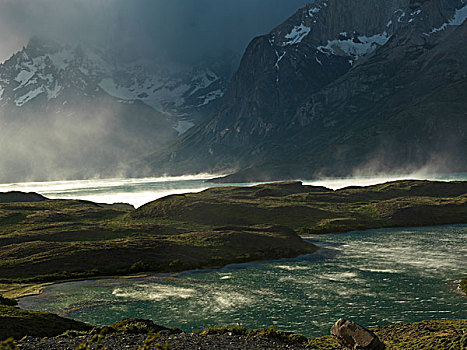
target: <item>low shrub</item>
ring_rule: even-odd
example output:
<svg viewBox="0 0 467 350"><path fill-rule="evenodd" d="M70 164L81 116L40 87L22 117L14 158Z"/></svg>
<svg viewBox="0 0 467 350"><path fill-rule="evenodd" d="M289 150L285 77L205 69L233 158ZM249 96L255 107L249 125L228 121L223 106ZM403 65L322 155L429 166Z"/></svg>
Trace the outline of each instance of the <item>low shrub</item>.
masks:
<svg viewBox="0 0 467 350"><path fill-rule="evenodd" d="M149 265L148 265L142 261L138 261L132 265L131 266L129 269L130 274L131 273L135 273L149 271L151 270Z"/></svg>
<svg viewBox="0 0 467 350"><path fill-rule="evenodd" d="M461 290L466 294L467 294L467 277L466 277L462 279L461 280L461 281L459 285Z"/></svg>
<svg viewBox="0 0 467 350"><path fill-rule="evenodd" d="M0 341L0 350L18 350L17 344L15 342L13 338L10 338L3 341Z"/></svg>
<svg viewBox="0 0 467 350"><path fill-rule="evenodd" d="M6 298L0 295L0 304L2 305L11 306L15 306L17 305L17 301L14 299L12 299Z"/></svg>
<svg viewBox="0 0 467 350"><path fill-rule="evenodd" d="M277 330L276 327L265 328L259 329L254 329L250 330L244 327L240 326L224 326L220 327L210 327L204 328L196 333L201 334L207 335L214 334L220 334L231 333L235 335L239 335L251 337L266 337L276 339L289 344L306 344L309 340L304 336L296 333L290 332Z"/></svg>
<svg viewBox="0 0 467 350"><path fill-rule="evenodd" d="M149 320L139 319L134 318L132 319L126 319L119 321L107 326L95 327L91 332L91 334L105 336L116 333L131 334L156 334L163 331L173 334L181 333L181 330L175 328L171 328L160 326L156 324Z"/></svg>

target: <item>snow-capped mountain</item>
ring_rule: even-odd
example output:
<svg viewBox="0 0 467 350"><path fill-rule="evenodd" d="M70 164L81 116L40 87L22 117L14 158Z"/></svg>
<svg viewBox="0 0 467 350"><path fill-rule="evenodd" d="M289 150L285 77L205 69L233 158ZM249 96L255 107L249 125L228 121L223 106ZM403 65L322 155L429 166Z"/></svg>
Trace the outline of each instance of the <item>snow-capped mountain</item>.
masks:
<svg viewBox="0 0 467 350"><path fill-rule="evenodd" d="M306 177L317 173L333 176L348 175L355 169L368 166L375 171L410 169L435 161L449 163L452 169L467 168L466 80L467 72L465 39L467 8L464 0L318 0L303 8L270 32L251 41L223 98L218 113L207 123L193 129L188 136L167 151L156 152L146 158L147 164L165 167L175 173L191 172L203 169L218 171L242 169L235 181Z"/></svg>
<svg viewBox="0 0 467 350"><path fill-rule="evenodd" d="M35 36L23 50L15 54L7 61L0 66L0 104L5 105L11 103L18 107L22 107L38 97L48 101L59 99L67 89L74 88L89 96L104 92L124 103L140 101L160 112L168 115L174 119L174 127L181 133L194 124L199 117L206 113L212 103L223 96L228 75L225 71L217 72L206 64L187 66L150 61L118 62L110 52L95 48L84 49L79 46L61 45Z"/></svg>
<svg viewBox="0 0 467 350"><path fill-rule="evenodd" d="M122 172L133 159L151 150L162 148L207 116L224 92L233 59L219 61L212 59L196 65L183 65L150 61L120 61L111 51L98 48L83 48L77 45L64 45L34 36L27 46L0 65L0 123L2 130L0 137L0 181L17 181L26 179L77 178L93 176L113 176Z"/></svg>

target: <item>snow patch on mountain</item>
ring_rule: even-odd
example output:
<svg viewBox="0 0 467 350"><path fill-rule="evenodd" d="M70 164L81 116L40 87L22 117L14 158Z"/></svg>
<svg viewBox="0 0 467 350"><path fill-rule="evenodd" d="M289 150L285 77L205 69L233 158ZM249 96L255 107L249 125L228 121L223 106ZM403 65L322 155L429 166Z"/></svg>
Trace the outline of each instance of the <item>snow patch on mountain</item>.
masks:
<svg viewBox="0 0 467 350"><path fill-rule="evenodd" d="M178 133L178 135L180 135L184 133L194 126L195 125L193 122L186 120L179 120L175 129Z"/></svg>
<svg viewBox="0 0 467 350"><path fill-rule="evenodd" d="M194 126L188 115L196 119L209 104L223 96L224 82L225 77L216 74L210 65L217 67L218 61L211 60L195 66L187 66L164 61L160 62L141 60L126 62L119 61L110 53L100 48L82 47L71 45L62 45L33 37L25 48L0 65L0 87L2 106L10 103L17 107L22 107L40 95L44 94L44 101L62 98L66 100L69 92L76 97L80 94L90 100L100 94L105 93L118 99L120 103L131 104L140 101L161 112L182 121L173 125L180 134Z"/></svg>
<svg viewBox="0 0 467 350"><path fill-rule="evenodd" d="M190 97L200 90L208 87L213 83L218 80L219 80L219 78L214 72L210 71L202 71L197 74L197 75L193 77L192 82L195 87L192 91L189 92Z"/></svg>
<svg viewBox="0 0 467 350"><path fill-rule="evenodd" d="M203 98L204 98L204 102L200 103L202 104L197 105L197 107L201 107L206 105L217 99L221 98L224 94L225 93L221 90L219 89L217 90L209 92L207 95L200 97Z"/></svg>
<svg viewBox="0 0 467 350"><path fill-rule="evenodd" d="M35 74L35 71L31 71L21 70L15 78L14 80L21 84L19 85L22 86L28 82Z"/></svg>
<svg viewBox="0 0 467 350"><path fill-rule="evenodd" d="M280 82L279 81L279 75L280 65L279 67L280 62L284 57L286 55L286 51L284 51L282 55L279 55L279 52L277 50L275 51L277 58L277 60L275 64L276 72L276 83Z"/></svg>
<svg viewBox="0 0 467 350"><path fill-rule="evenodd" d="M308 16L312 18L313 17L321 11L323 7L327 7L328 5L328 3L326 1L317 7L313 7L308 10Z"/></svg>
<svg viewBox="0 0 467 350"><path fill-rule="evenodd" d="M167 112L166 109L181 108L187 103L187 98L191 96L198 98L202 98L204 102L200 105L205 105L219 97L217 92L211 93L209 90L207 95L199 97L195 96L205 89L208 89L212 84L220 79L215 73L208 69L199 70L195 73L181 70L170 72L155 72L151 73L150 70L140 66L128 66L117 71L109 77L102 79L98 85L109 94L122 100L140 100L150 106L162 112Z"/></svg>
<svg viewBox="0 0 467 350"><path fill-rule="evenodd" d="M299 43L311 32L311 28L306 26L303 23L299 26L295 26L289 34L285 35L285 39L290 39L290 40L283 43L283 46L294 45Z"/></svg>
<svg viewBox="0 0 467 350"><path fill-rule="evenodd" d="M321 52L328 55L332 55L352 57L355 60L374 51L379 46L381 46L387 43L391 36L386 31L381 34L376 34L370 37L364 36L359 36L351 38L338 39L334 40L328 40L327 45L319 46L316 48ZM347 33L343 32L340 36L346 37Z"/></svg>
<svg viewBox="0 0 467 350"><path fill-rule="evenodd" d="M55 86L51 89L47 88L47 96L48 100L55 99L58 97L63 88L59 84L55 84Z"/></svg>
<svg viewBox="0 0 467 350"><path fill-rule="evenodd" d="M399 9L394 12L396 13L400 13L399 17L397 18L397 22L401 23L406 15L406 14L403 10Z"/></svg>
<svg viewBox="0 0 467 350"><path fill-rule="evenodd" d="M449 25L452 25L457 26L462 25L467 18L467 5L463 5L465 6L460 9L457 9L454 16L449 23Z"/></svg>
<svg viewBox="0 0 467 350"><path fill-rule="evenodd" d="M21 96L15 99L14 102L16 105L16 106L20 107L22 106L44 92L45 90L46 89L42 86L30 91L24 95Z"/></svg>
<svg viewBox="0 0 467 350"><path fill-rule="evenodd" d="M410 19L407 21L410 23L412 23L416 18L422 11L420 9L415 11L410 14Z"/></svg>
<svg viewBox="0 0 467 350"><path fill-rule="evenodd" d="M103 78L98 85L105 91L110 95L118 98L124 100L131 100L135 99L136 96L134 92L127 88L117 85L113 79L111 78Z"/></svg>
<svg viewBox="0 0 467 350"><path fill-rule="evenodd" d="M321 8L312 8L310 9L309 9L308 13L310 17L311 17L315 16L313 15L320 12Z"/></svg>
<svg viewBox="0 0 467 350"><path fill-rule="evenodd" d="M451 19L447 22L442 24L440 27L432 29L430 33L424 33L426 34L430 34L443 31L444 30L449 26L458 26L462 25L467 18L467 5L465 5L461 8L456 10L454 15L452 19Z"/></svg>

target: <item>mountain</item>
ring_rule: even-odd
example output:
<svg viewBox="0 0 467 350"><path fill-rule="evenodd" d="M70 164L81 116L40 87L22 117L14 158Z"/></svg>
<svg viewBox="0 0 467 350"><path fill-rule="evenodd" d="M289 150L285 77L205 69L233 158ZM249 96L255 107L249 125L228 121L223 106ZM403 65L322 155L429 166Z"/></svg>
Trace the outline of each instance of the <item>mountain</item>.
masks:
<svg viewBox="0 0 467 350"><path fill-rule="evenodd" d="M467 170L466 47L465 43L467 8L462 0L383 0L376 2L369 0L320 0L303 8L268 34L252 39L218 109L209 120L192 129L177 142L164 150L145 156L143 165L175 174L201 171L238 172L225 181L247 181L307 177L318 175L337 176L350 174L361 168L365 172L412 170L422 166L430 166L437 170Z"/></svg>
<svg viewBox="0 0 467 350"><path fill-rule="evenodd" d="M169 143L208 115L224 92L235 63L235 57L231 55L209 59L194 65L180 65L163 61L122 61L115 52L101 48L85 48L78 45L65 45L39 37L33 37L27 46L0 65L0 122L3 128L0 143L3 151L0 157L0 181L15 181L27 179L69 178L116 175L136 156Z"/></svg>

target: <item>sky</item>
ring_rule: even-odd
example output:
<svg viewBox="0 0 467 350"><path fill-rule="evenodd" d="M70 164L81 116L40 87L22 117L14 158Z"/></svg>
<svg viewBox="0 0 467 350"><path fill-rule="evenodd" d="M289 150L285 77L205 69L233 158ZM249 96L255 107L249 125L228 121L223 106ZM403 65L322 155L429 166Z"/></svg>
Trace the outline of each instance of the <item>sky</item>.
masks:
<svg viewBox="0 0 467 350"><path fill-rule="evenodd" d="M195 61L206 56L214 56L221 51L230 50L241 53L253 37L268 32L311 0L0 0L0 63L25 46L32 35L39 35L63 42L99 45L109 45L126 57L139 56L143 57L162 56L178 60Z"/></svg>

